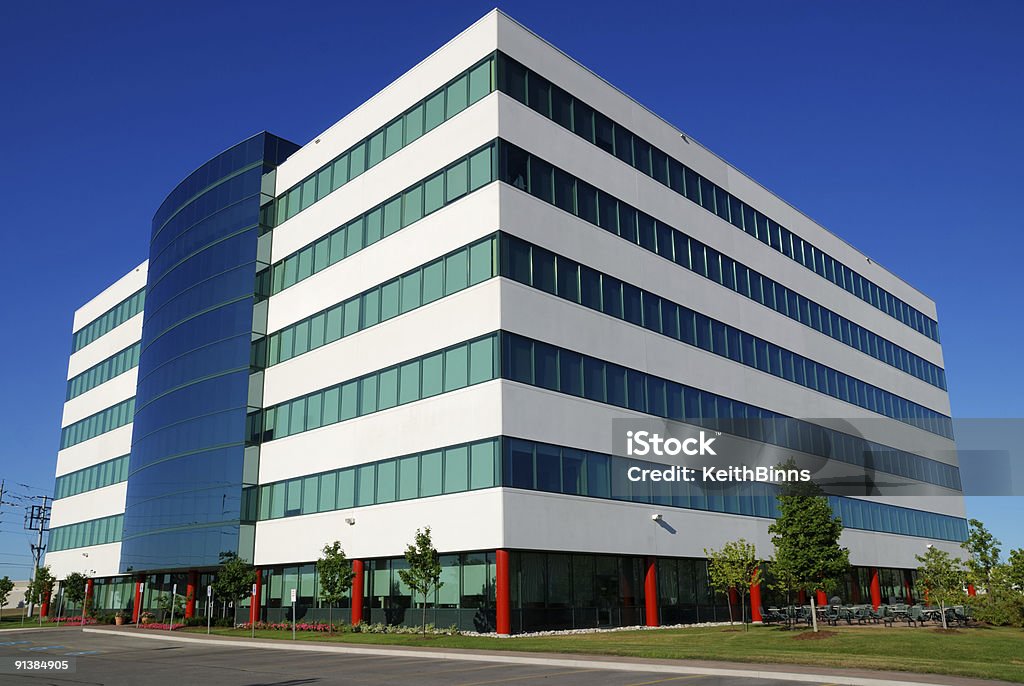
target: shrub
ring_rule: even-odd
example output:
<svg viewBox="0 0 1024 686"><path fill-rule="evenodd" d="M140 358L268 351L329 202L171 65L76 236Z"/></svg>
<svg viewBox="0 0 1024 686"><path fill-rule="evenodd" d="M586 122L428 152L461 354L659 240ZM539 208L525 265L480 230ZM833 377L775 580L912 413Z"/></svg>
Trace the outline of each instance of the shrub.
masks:
<svg viewBox="0 0 1024 686"><path fill-rule="evenodd" d="M1011 590L993 589L987 593L979 595L971 599L970 605L974 619L999 626L1024 627L1024 595Z"/></svg>

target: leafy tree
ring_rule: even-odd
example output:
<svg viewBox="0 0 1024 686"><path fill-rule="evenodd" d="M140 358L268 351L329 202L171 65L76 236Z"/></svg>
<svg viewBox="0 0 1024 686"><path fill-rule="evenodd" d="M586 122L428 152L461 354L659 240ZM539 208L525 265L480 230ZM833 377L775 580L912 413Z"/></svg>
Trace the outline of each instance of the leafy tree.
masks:
<svg viewBox="0 0 1024 686"><path fill-rule="evenodd" d="M342 601L352 584L354 573L351 562L347 558L338 540L333 543L325 546L322 550L323 556L315 562L320 585L322 599L329 604L329 623L333 629L333 609L336 604Z"/></svg>
<svg viewBox="0 0 1024 686"><path fill-rule="evenodd" d="M14 582L6 575L0 578L0 612L7 603L9 595L14 587Z"/></svg>
<svg viewBox="0 0 1024 686"><path fill-rule="evenodd" d="M727 542L720 551L704 549L705 554L708 559L709 584L716 590L727 594L730 588L735 588L739 591L741 602L741 620L746 626L745 602L751 586L760 583L762 561L757 556L755 546L742 538L736 541ZM732 603L729 602L730 622L733 623Z"/></svg>
<svg viewBox="0 0 1024 686"><path fill-rule="evenodd" d="M165 593L160 596L157 602L157 606L161 611L161 621L168 621L170 617L174 616L183 618L184 614L185 601L185 597L179 594Z"/></svg>
<svg viewBox="0 0 1024 686"><path fill-rule="evenodd" d="M779 516L768 528L776 551L773 561L773 571L797 588L817 589L841 579L849 570L849 550L839 545L839 539L843 530L842 520L835 516L825 497L820 495L787 494L784 490L777 496ZM813 630L818 631L815 603L815 594L810 592Z"/></svg>
<svg viewBox="0 0 1024 686"><path fill-rule="evenodd" d="M30 582L26 591L26 598L29 602L40 604L49 598L52 593L53 587L55 583L55 578L51 575L49 566L44 565L37 568L35 577Z"/></svg>
<svg viewBox="0 0 1024 686"><path fill-rule="evenodd" d="M967 539L962 543L962 547L969 555L967 563L968 580L973 584L987 589L991 583L993 570L999 564L1001 542L992 535L980 520L974 519L968 519L969 531Z"/></svg>
<svg viewBox="0 0 1024 686"><path fill-rule="evenodd" d="M965 600L963 587L966 581L967 573L959 560L945 551L930 545L925 554L914 556L920 564L917 570L917 585L922 594L927 593L929 600L939 604L943 628L948 628L945 615L945 607Z"/></svg>
<svg viewBox="0 0 1024 686"><path fill-rule="evenodd" d="M73 572L66 577L62 583L64 590L64 597L67 602L72 604L83 603L82 614L85 615L86 611L84 604L86 592L87 580L86 576L79 572Z"/></svg>
<svg viewBox="0 0 1024 686"><path fill-rule="evenodd" d="M1024 549L1013 549L1009 555L1008 562L1005 566L1005 578L1009 586L1018 592L1024 594Z"/></svg>
<svg viewBox="0 0 1024 686"><path fill-rule="evenodd" d="M421 531L417 529L414 543L408 546L405 553L405 558L409 569L398 570L399 577L413 592L423 596L421 629L424 636L426 632L426 614L427 598L430 592L439 589L443 584L440 579L442 569L439 560L438 552L432 544L430 527L426 527Z"/></svg>
<svg viewBox="0 0 1024 686"><path fill-rule="evenodd" d="M1014 570L1012 565L1014 552L1018 553L1018 562L1024 562L1024 555L1019 551L1012 551L1010 564L998 564L992 571L991 580L984 593L969 599L973 616L977 619L998 626L1009 626L1024 627L1024 590L1013 581Z"/></svg>
<svg viewBox="0 0 1024 686"><path fill-rule="evenodd" d="M213 591L217 597L223 600L230 601L236 605L238 600L251 593L252 586L255 582L256 574L252 565L241 558L234 552L224 552L219 555L220 568L212 585Z"/></svg>

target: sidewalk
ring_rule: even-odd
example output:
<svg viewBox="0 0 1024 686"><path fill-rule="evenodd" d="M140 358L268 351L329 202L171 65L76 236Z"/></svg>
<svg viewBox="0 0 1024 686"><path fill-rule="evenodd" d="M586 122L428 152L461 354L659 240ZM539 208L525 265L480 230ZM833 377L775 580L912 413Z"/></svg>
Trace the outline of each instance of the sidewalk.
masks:
<svg viewBox="0 0 1024 686"><path fill-rule="evenodd" d="M359 645L303 641L255 639L138 629L132 627L106 628L86 627L82 631L126 637L219 646L235 645L241 648L251 648L397 657L417 657L464 661L537 665L542 666L649 672L670 675L703 675L741 677L759 679L778 679L838 686L920 686L924 684L943 686L1003 686L1011 682L941 675L830 668L805 665L740 663L712 661L653 659L615 656L525 652L517 651Z"/></svg>

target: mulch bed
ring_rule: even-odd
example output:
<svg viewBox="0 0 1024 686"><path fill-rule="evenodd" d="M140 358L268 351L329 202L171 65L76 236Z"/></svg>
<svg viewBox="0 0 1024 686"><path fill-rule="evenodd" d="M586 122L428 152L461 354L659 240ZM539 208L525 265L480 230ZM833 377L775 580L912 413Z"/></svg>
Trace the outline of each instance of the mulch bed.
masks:
<svg viewBox="0 0 1024 686"><path fill-rule="evenodd" d="M821 640L836 636L837 632L826 630L822 630L816 633L812 631L804 631L797 635L792 637L795 640Z"/></svg>

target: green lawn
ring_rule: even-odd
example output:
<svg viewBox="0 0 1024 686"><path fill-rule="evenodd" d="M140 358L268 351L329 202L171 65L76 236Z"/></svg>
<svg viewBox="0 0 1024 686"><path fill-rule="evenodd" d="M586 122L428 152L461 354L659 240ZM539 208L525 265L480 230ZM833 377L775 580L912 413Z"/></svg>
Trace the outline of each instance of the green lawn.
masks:
<svg viewBox="0 0 1024 686"><path fill-rule="evenodd" d="M431 636L347 633L331 636L299 632L299 640L369 644L613 655L652 658L697 659L768 663L793 663L834 667L906 671L999 679L1024 683L1024 630L1002 628L971 628L943 634L931 628L881 627L841 627L833 630L836 635L824 639L799 640L794 637L807 632L757 626L744 633L739 627L617 632L549 637L502 639L468 636ZM290 640L291 632L263 630L256 633L257 638ZM214 634L249 637L249 630L213 629ZM187 630L205 634L205 627Z"/></svg>

